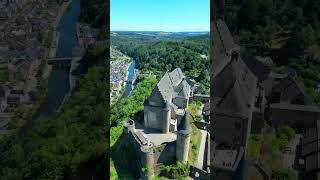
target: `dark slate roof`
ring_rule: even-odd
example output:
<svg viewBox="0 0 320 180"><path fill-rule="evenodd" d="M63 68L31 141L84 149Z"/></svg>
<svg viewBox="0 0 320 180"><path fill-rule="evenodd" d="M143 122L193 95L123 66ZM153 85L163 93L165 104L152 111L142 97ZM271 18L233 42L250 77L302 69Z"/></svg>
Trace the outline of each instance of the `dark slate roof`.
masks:
<svg viewBox="0 0 320 180"><path fill-rule="evenodd" d="M270 105L270 108L273 109L280 109L291 110L300 111L311 112L320 113L320 108L317 106L306 105L302 105L286 103L274 103Z"/></svg>
<svg viewBox="0 0 320 180"><path fill-rule="evenodd" d="M215 113L223 112L225 113L229 112L233 114L237 114L246 117L251 117L251 111L253 107L254 101L256 94L257 80L256 78L241 59L237 61L233 61L232 63L228 64L226 68L219 74L217 78L214 79L214 98L221 98L214 110Z"/></svg>
<svg viewBox="0 0 320 180"><path fill-rule="evenodd" d="M166 101L170 101L171 97L172 99L173 94L173 90L171 81L167 72L162 78L157 85L157 87L161 95L163 100Z"/></svg>
<svg viewBox="0 0 320 180"><path fill-rule="evenodd" d="M215 76L220 73L226 65L230 62L231 58L231 51L234 49L239 50L239 47L235 44L231 34L227 26L224 21L223 21L219 19L217 21L213 23L212 28L212 32L213 36L212 45L212 65L214 76Z"/></svg>
<svg viewBox="0 0 320 180"><path fill-rule="evenodd" d="M162 78L157 85L157 89L158 89L161 95L163 100L166 101L170 102L172 97L173 98L179 96L187 97L189 94L191 88L190 86L185 79L185 77L180 68L177 68L171 72L167 72Z"/></svg>
<svg viewBox="0 0 320 180"><path fill-rule="evenodd" d="M189 96L190 88L187 87L190 87L188 83L186 82L188 81L183 80L177 87L175 90L176 91L178 96L187 97Z"/></svg>
<svg viewBox="0 0 320 180"><path fill-rule="evenodd" d="M241 49L241 57L244 61L248 67L252 72L258 79L259 82L264 81L268 76L271 71L271 67L269 65L265 64L257 59L258 58L251 55L243 49Z"/></svg>
<svg viewBox="0 0 320 180"><path fill-rule="evenodd" d="M173 85L176 86L182 81L182 79L186 78L185 77L180 68L177 68L172 71L173 72L168 73L170 79Z"/></svg>
<svg viewBox="0 0 320 180"><path fill-rule="evenodd" d="M299 97L304 100L304 104L313 104L312 100L311 99L306 93L300 85L296 80L297 79L288 76L288 77L283 79L276 85L272 88L273 91L281 93L281 99L284 100L291 100L296 98Z"/></svg>
<svg viewBox="0 0 320 180"><path fill-rule="evenodd" d="M186 110L184 116L182 119L180 124L177 129L178 131L185 134L189 134L192 130L189 123L189 114Z"/></svg>
<svg viewBox="0 0 320 180"><path fill-rule="evenodd" d="M278 84L281 80L287 77L287 75L285 74L280 74L272 72L270 72L270 75L269 73L268 78L263 81L262 84L265 90L265 96L269 97L270 95L271 97L273 87Z"/></svg>
<svg viewBox="0 0 320 180"><path fill-rule="evenodd" d="M216 23L217 29L221 39L223 46L227 53L229 53L232 49L237 48L237 46L234 42L233 38L225 22L220 19L218 19Z"/></svg>

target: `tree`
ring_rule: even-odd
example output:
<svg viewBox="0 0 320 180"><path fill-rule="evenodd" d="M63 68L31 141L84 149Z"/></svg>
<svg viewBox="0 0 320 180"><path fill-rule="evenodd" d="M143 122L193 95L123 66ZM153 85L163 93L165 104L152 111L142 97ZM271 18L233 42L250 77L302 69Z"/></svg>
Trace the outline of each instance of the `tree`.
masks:
<svg viewBox="0 0 320 180"><path fill-rule="evenodd" d="M258 14L258 2L255 0L245 0L242 4L239 11L239 27L246 27L251 24L255 22L256 18L256 17Z"/></svg>

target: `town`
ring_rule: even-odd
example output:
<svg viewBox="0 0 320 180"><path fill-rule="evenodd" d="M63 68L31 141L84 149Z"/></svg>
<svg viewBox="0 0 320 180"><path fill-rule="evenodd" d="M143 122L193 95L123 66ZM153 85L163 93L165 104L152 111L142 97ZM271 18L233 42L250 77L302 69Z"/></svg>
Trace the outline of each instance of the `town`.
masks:
<svg viewBox="0 0 320 180"><path fill-rule="evenodd" d="M60 5L54 1L46 1L36 2L25 0L17 0L15 1L1 1L0 4L0 58L1 68L0 72L1 90L1 105L0 130L4 130L8 125L9 122L13 115L12 107L22 106L24 108L31 109L37 98L39 91L40 82L45 74L43 71L49 71L44 64L45 59L48 55L50 46L53 39L53 30L56 25L56 18L59 14Z"/></svg>
<svg viewBox="0 0 320 180"><path fill-rule="evenodd" d="M110 64L110 102L111 104L125 91L123 91L128 79L128 71L130 66L132 62L132 59L122 53L111 47L110 50L110 55L111 59ZM133 82L128 82L131 83Z"/></svg>
<svg viewBox="0 0 320 180"><path fill-rule="evenodd" d="M97 40L97 36L99 30L92 28L89 24L78 22L76 28L77 42L78 46L73 48L71 57L63 58L56 58L60 35L58 29L59 23L65 12L67 12L72 1L64 1L60 0L54 1L42 1L38 2L25 0L0 1L0 98L0 132L8 128L11 120L15 118L15 115L20 114L24 120L33 116L46 97L48 89L48 82L53 66L62 64L65 67L65 61L70 68L70 78L69 76L71 91L78 79L72 72L80 65L79 61L90 44L100 44L106 42ZM61 59L65 60L63 61L57 61Z"/></svg>

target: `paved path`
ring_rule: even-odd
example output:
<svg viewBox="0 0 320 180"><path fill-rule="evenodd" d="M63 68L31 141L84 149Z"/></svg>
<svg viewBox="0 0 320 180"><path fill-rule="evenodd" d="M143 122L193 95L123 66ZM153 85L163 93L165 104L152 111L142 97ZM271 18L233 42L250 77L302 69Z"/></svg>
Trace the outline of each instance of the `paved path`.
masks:
<svg viewBox="0 0 320 180"><path fill-rule="evenodd" d="M202 169L203 169L203 165L205 148L206 139L207 135L207 131L199 129L202 135L201 140L199 151L197 164L196 165L197 168Z"/></svg>

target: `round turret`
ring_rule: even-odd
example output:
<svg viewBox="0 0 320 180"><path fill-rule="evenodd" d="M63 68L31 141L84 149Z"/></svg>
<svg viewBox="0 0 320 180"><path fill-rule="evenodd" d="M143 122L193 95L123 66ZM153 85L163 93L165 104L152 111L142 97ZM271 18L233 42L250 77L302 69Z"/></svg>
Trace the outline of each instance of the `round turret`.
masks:
<svg viewBox="0 0 320 180"><path fill-rule="evenodd" d="M142 174L142 179L151 180L154 175L154 157L153 148L151 148L147 146L141 146L141 148L140 149L142 154L141 158Z"/></svg>
<svg viewBox="0 0 320 180"><path fill-rule="evenodd" d="M176 157L179 161L183 162L187 162L190 143L190 138L192 130L189 123L189 113L186 111L184 116L179 126L178 127L177 139L176 144Z"/></svg>
<svg viewBox="0 0 320 180"><path fill-rule="evenodd" d="M186 134L190 134L192 130L190 125L189 122L189 113L186 111L183 118L182 119L180 125L179 124L178 129L179 133Z"/></svg>
<svg viewBox="0 0 320 180"><path fill-rule="evenodd" d="M165 105L163 109L163 123L162 132L165 133L169 133L170 124L171 116L170 102L167 102L166 100Z"/></svg>

